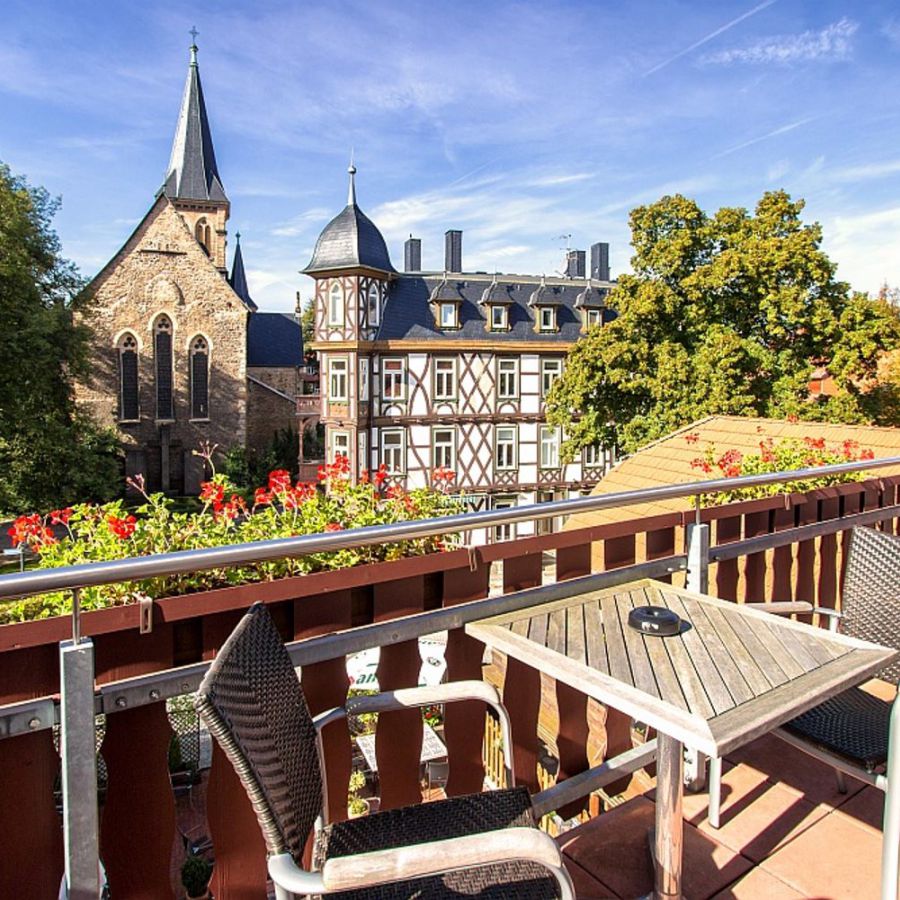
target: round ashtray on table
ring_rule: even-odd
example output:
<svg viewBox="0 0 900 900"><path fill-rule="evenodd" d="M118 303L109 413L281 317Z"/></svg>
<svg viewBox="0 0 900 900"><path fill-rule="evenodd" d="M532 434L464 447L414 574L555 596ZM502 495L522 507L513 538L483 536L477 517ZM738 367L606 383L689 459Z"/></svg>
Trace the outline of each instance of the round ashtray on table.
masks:
<svg viewBox="0 0 900 900"><path fill-rule="evenodd" d="M680 633L682 623L680 617L674 612L668 608L650 605L636 608L630 611L628 617L628 623L630 627L644 634L652 636L670 636Z"/></svg>

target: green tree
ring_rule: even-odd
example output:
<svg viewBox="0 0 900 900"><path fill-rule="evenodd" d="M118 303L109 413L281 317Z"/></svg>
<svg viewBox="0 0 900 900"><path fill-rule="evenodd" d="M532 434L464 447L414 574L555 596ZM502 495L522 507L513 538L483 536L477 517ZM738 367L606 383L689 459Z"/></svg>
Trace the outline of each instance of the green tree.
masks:
<svg viewBox="0 0 900 900"><path fill-rule="evenodd" d="M50 224L59 204L42 189L33 187L0 162L0 510L6 513L50 505L59 506L79 500L106 500L115 490L119 475L117 444L113 433L99 428L75 409L71 380L86 372L86 331L73 323L73 313L87 306L84 282L71 262L61 258L59 241Z"/></svg>
<svg viewBox="0 0 900 900"><path fill-rule="evenodd" d="M302 309L300 320L302 335L304 354L308 356L315 355L310 348L315 339L315 297L310 297L306 302Z"/></svg>
<svg viewBox="0 0 900 900"><path fill-rule="evenodd" d="M869 422L873 417L859 384L874 373L879 353L899 344L900 330L897 313L885 302L850 293L848 285L835 279L835 266L821 249L821 227L800 221L804 202L779 191L764 194L752 214L743 208L723 208L709 216L692 200L676 194L632 211L633 274L621 275L608 300L619 316L604 327L591 329L571 350L563 377L557 380L549 399L548 420L567 429L564 457L571 459L582 446L598 443L631 451L702 416L717 413ZM808 384L812 370L825 364L841 388L839 397L810 399Z"/></svg>

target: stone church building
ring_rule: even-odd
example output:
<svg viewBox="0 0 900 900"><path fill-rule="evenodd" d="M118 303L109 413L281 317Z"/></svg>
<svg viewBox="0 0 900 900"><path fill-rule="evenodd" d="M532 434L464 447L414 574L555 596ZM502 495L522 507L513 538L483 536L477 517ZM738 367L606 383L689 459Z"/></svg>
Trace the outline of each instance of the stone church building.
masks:
<svg viewBox="0 0 900 900"><path fill-rule="evenodd" d="M190 64L166 177L148 212L121 249L92 281L93 305L86 322L92 333L93 370L89 382L77 388L77 400L102 423L115 427L122 441L128 475L143 473L152 489L195 493L203 476L202 462L193 452L209 442L223 451L236 445L262 451L279 429L297 426L298 399L305 376L301 330L296 316L259 311L249 295L238 234L231 274L227 272L227 225L231 209L217 165L197 61L197 47L192 45Z"/></svg>

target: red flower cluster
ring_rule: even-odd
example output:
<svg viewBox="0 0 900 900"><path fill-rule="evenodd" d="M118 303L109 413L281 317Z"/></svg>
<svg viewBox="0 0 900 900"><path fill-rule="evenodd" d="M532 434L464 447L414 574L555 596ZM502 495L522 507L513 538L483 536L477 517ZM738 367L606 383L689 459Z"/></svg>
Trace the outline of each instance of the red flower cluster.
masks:
<svg viewBox="0 0 900 900"><path fill-rule="evenodd" d="M820 450L825 450L825 441L824 437L814 438L808 436L803 439L805 444L811 449Z"/></svg>
<svg viewBox="0 0 900 900"><path fill-rule="evenodd" d="M67 526L73 512L71 506L66 508L57 510L52 510L49 514L51 524L61 524Z"/></svg>
<svg viewBox="0 0 900 900"><path fill-rule="evenodd" d="M712 473L712 465L709 460L702 457L697 457L692 460L690 464L692 468L700 468L704 473Z"/></svg>
<svg viewBox="0 0 900 900"><path fill-rule="evenodd" d="M444 483L448 484L456 479L455 472L448 468L441 466L434 469L432 473L432 479L435 484L439 484Z"/></svg>
<svg viewBox="0 0 900 900"><path fill-rule="evenodd" d="M57 542L52 530L44 525L44 521L39 514L32 514L19 516L8 530L8 534L15 548L23 544L28 544L31 548L36 550L42 546L53 544Z"/></svg>
<svg viewBox="0 0 900 900"><path fill-rule="evenodd" d="M274 470L269 473L268 482L269 491L274 494L284 492L291 489L291 482L290 473L286 470Z"/></svg>
<svg viewBox="0 0 900 900"><path fill-rule="evenodd" d="M360 483L367 484L371 481L374 485L376 489L380 489L384 482L387 480L388 476L386 466L383 462L376 471L372 475L370 480L369 469L362 470L360 477Z"/></svg>
<svg viewBox="0 0 900 900"><path fill-rule="evenodd" d="M203 482L201 485L200 499L206 504L211 504L216 510L220 507L224 500L224 495L225 491L223 485L213 482Z"/></svg>
<svg viewBox="0 0 900 900"><path fill-rule="evenodd" d="M725 477L737 477L741 474L743 455L738 449L730 449L723 454L721 458L716 462Z"/></svg>
<svg viewBox="0 0 900 900"><path fill-rule="evenodd" d="M136 519L134 515L129 515L123 518L112 515L107 515L107 523L111 532L117 537L122 540L130 538L135 531L136 523Z"/></svg>
<svg viewBox="0 0 900 900"><path fill-rule="evenodd" d="M243 498L237 494L232 494L230 498L227 502L218 504L218 507L214 506L214 514L217 519L220 515L230 520L234 520L240 515L246 512L246 504Z"/></svg>
<svg viewBox="0 0 900 900"><path fill-rule="evenodd" d="M338 523L332 522L325 525L325 532L335 532L343 530L343 526Z"/></svg>
<svg viewBox="0 0 900 900"><path fill-rule="evenodd" d="M335 480L341 480L350 475L350 462L347 455L338 453L335 457L334 462L318 467L318 480L323 483Z"/></svg>
<svg viewBox="0 0 900 900"><path fill-rule="evenodd" d="M685 435L685 441L690 444L696 444L699 440L699 432L694 432L689 434Z"/></svg>

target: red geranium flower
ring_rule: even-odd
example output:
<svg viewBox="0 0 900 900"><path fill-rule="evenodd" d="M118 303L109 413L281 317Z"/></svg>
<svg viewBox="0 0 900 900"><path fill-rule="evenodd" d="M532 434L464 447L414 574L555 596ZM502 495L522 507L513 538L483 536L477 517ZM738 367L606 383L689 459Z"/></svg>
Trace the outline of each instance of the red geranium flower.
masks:
<svg viewBox="0 0 900 900"><path fill-rule="evenodd" d="M338 523L330 522L325 527L325 532L335 532L343 530L343 526Z"/></svg>
<svg viewBox="0 0 900 900"><path fill-rule="evenodd" d="M67 525L73 511L71 507L68 507L63 509L51 511L49 515L52 524L58 524Z"/></svg>
<svg viewBox="0 0 900 900"><path fill-rule="evenodd" d="M291 481L290 474L287 470L282 469L269 472L268 484L269 490L273 493L281 493L291 488Z"/></svg>
<svg viewBox="0 0 900 900"><path fill-rule="evenodd" d="M110 529L115 536L122 540L128 539L134 532L136 524L136 518L132 515L122 518L112 515L108 515L107 520Z"/></svg>

